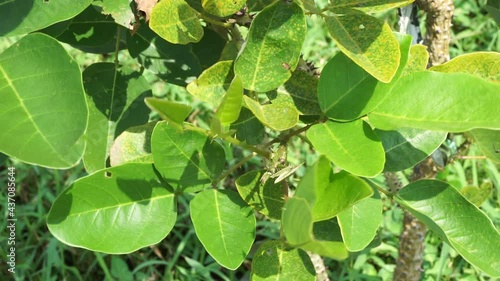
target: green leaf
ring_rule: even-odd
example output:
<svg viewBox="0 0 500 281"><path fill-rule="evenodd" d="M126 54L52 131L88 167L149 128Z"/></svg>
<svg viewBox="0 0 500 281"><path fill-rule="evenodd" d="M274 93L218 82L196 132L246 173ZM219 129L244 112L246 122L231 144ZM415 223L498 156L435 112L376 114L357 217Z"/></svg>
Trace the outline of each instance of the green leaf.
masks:
<svg viewBox="0 0 500 281"><path fill-rule="evenodd" d="M0 151L25 162L42 166L54 168L68 168L74 166L81 158L84 148L84 143L81 138L86 130L88 113L79 66L56 40L46 35L40 34L31 34L22 38L9 48L0 54L0 132Z"/></svg>
<svg viewBox="0 0 500 281"><path fill-rule="evenodd" d="M299 113L302 115L321 115L321 110L318 101L318 96L317 92L318 78L299 69L297 69L292 73L292 77L283 85L279 87L277 91L294 105Z"/></svg>
<svg viewBox="0 0 500 281"><path fill-rule="evenodd" d="M398 43L388 24L376 18L359 11L347 9L345 14L325 18L327 27L341 51L347 55L348 57L378 80L387 83L391 81L399 67L401 54L399 48Z"/></svg>
<svg viewBox="0 0 500 281"><path fill-rule="evenodd" d="M355 252L360 251L367 247L374 238L383 218L382 213L382 202L377 191L374 188L374 193L372 197L361 200L347 209L338 214L338 221L346 248L351 252Z"/></svg>
<svg viewBox="0 0 500 281"><path fill-rule="evenodd" d="M229 125L237 120L238 120L242 106L243 100L243 88L241 80L238 76L236 76L228 88L223 100L216 113L216 115L219 119L222 125Z"/></svg>
<svg viewBox="0 0 500 281"><path fill-rule="evenodd" d="M185 131L181 132L164 122L158 122L153 132L152 139L152 149L155 166L167 182L174 187L177 192L196 192L211 184L219 175L222 171L225 165L225 154L221 145L215 141L210 140L204 135L198 132L192 131Z"/></svg>
<svg viewBox="0 0 500 281"><path fill-rule="evenodd" d="M186 44L192 42L196 42L200 41L204 34L203 29L197 15L197 13L189 4L182 0L171 0L167 1L160 1L153 9L149 24L150 28L161 37L170 42L176 44Z"/></svg>
<svg viewBox="0 0 500 281"><path fill-rule="evenodd" d="M110 148L110 166L117 166L129 162L138 162L153 163L153 160L151 152L151 138L152 132L157 122L151 122L144 125L131 127L126 130L117 137Z"/></svg>
<svg viewBox="0 0 500 281"><path fill-rule="evenodd" d="M142 163L131 163L99 171L76 181L67 189L61 193L53 204L47 219L47 225L51 233L59 240L69 245L95 251L113 254L123 254L132 252L144 247L158 243L166 237L173 227L176 221L177 213L174 196L169 186L158 178L152 164Z"/></svg>
<svg viewBox="0 0 500 281"><path fill-rule="evenodd" d="M282 221L283 231L289 244L299 246L297 245L302 245L313 240L314 238L312 233L313 227L312 213L311 208L305 198L292 197L287 200L284 207L282 215Z"/></svg>
<svg viewBox="0 0 500 281"><path fill-rule="evenodd" d="M381 141L384 147L386 160L385 164L384 171L391 172L401 171L412 167L422 161L429 156L446 140L447 132L430 131L408 128L401 128L393 131L384 131L376 129L375 132Z"/></svg>
<svg viewBox="0 0 500 281"><path fill-rule="evenodd" d="M232 69L233 61L220 61L204 71L197 79L190 83L187 87L188 92L197 98L210 104L215 107L220 105L234 77L234 74Z"/></svg>
<svg viewBox="0 0 500 281"><path fill-rule="evenodd" d="M197 235L203 245L209 254L222 266L232 270L237 269L245 259L255 239L256 223L255 217L253 211L241 198L236 192L228 190L216 190L212 189L198 193L190 203L190 212L192 221Z"/></svg>
<svg viewBox="0 0 500 281"><path fill-rule="evenodd" d="M417 72L424 71L427 69L427 65L429 60L429 54L427 51L427 47L423 45L413 45L410 49L410 53L409 57L408 62L402 73L401 77L404 76Z"/></svg>
<svg viewBox="0 0 500 281"><path fill-rule="evenodd" d="M345 172L342 172L334 174L331 167L330 162L325 156L321 156L313 166L309 168L297 187L294 197L306 199L311 208L312 216L312 221L320 221L329 219L334 217L347 208L353 205L360 200L372 195L373 191L367 183L357 177Z"/></svg>
<svg viewBox="0 0 500 281"><path fill-rule="evenodd" d="M337 166L353 174L366 177L373 177L379 174L383 169L385 161L384 150L381 142L367 123L359 119L354 121L346 123L339 123L330 121L312 126L307 132L307 136L317 151L323 154Z"/></svg>
<svg viewBox="0 0 500 281"><path fill-rule="evenodd" d="M253 145L262 143L262 142L265 137L265 128L255 116L252 112L247 109L243 107L241 110L238 120L233 123L230 128L236 130L236 137L238 140L243 141L249 144Z"/></svg>
<svg viewBox="0 0 500 281"><path fill-rule="evenodd" d="M318 87L318 97L321 108L326 116L342 121L350 121L358 118L366 114L371 111L384 100L396 83L404 70L408 60L412 37L408 35L404 35L396 34L400 45L401 59L401 63L397 72L390 83L382 83L376 79L342 53L338 54L326 64L322 72Z"/></svg>
<svg viewBox="0 0 500 281"><path fill-rule="evenodd" d="M267 241L258 248L252 260L252 271L251 280L257 281L262 280L284 281L293 280L308 280L312 281L316 280L316 275L313 263L307 253L300 249L292 249L288 250L278 241Z"/></svg>
<svg viewBox="0 0 500 281"><path fill-rule="evenodd" d="M260 170L258 171L251 171L239 177L236 181L236 186L239 193L243 200L254 209L270 218L281 220L282 210L284 204L283 191L281 183L274 183L272 179L268 179L264 184L261 180L264 170Z"/></svg>
<svg viewBox="0 0 500 281"><path fill-rule="evenodd" d="M266 92L277 88L289 79L298 62L302 45L305 39L307 29L306 20L303 10L297 3L289 1L277 1L273 4L268 6L257 15L252 22L249 32L247 40L240 54L235 62L234 70L236 75L241 77L245 89L260 92Z"/></svg>
<svg viewBox="0 0 500 281"><path fill-rule="evenodd" d="M224 48L228 42L226 37L224 37L219 33L215 31L210 28L204 27L204 35L202 39L197 43L191 44L194 55L198 58L202 69L206 69L218 62L223 60L221 58ZM229 59L234 61L235 57ZM228 41L233 42L235 41Z"/></svg>
<svg viewBox="0 0 500 281"><path fill-rule="evenodd" d="M314 223L313 228L313 234L315 237L315 239L301 246L302 249L315 253L319 255L339 260L342 260L347 258L349 254L342 240L340 229L336 219L331 220L323 221Z"/></svg>
<svg viewBox="0 0 500 281"><path fill-rule="evenodd" d="M202 6L205 11L213 15L220 17L224 17L229 16L242 9L245 5L246 0L201 0Z"/></svg>
<svg viewBox="0 0 500 281"><path fill-rule="evenodd" d="M152 95L147 80L139 73L126 68L116 69L114 63L96 63L87 67L83 74L84 86L88 96L89 119L89 123L86 135L86 146L83 158L86 170L90 173L105 168L111 145L116 136L131 126L137 126L147 123L149 110L145 105L143 101L146 96Z"/></svg>
<svg viewBox="0 0 500 281"><path fill-rule="evenodd" d="M474 139L474 141L479 147L483 154L490 159L496 162L500 162L500 130L495 130L475 129L470 131L470 133Z"/></svg>
<svg viewBox="0 0 500 281"><path fill-rule="evenodd" d="M95 5L91 5L73 19L65 31L57 37L57 40L68 44L85 51L89 51L100 50L96 47L106 47L108 48L103 48L102 53L107 53L115 51L117 27L118 27L113 20L97 11Z"/></svg>
<svg viewBox="0 0 500 281"><path fill-rule="evenodd" d="M248 11L251 12L256 12L260 11L265 8L265 7L270 5L276 1L277 0L248 0L247 3Z"/></svg>
<svg viewBox="0 0 500 281"><path fill-rule="evenodd" d="M340 231L338 225L334 224L332 220L319 222L313 224L311 210L306 198L291 197L286 201L282 218L283 231L287 240L290 245L299 246L303 249L328 257L338 259L345 259L348 255L347 249L341 240Z"/></svg>
<svg viewBox="0 0 500 281"><path fill-rule="evenodd" d="M457 57L443 64L432 67L428 70L449 73L459 72L468 73L492 82L500 83L500 53L492 52L478 52L470 54L465 54Z"/></svg>
<svg viewBox="0 0 500 281"><path fill-rule="evenodd" d="M468 74L460 73L418 72L405 76L400 79L384 102L368 115L370 122L374 127L385 130L390 130L402 127L409 127L430 130L453 132L461 132L476 128L500 129L500 116L497 112L497 107L500 90L500 84L495 84ZM481 93L481 98L477 98L477 93Z"/></svg>
<svg viewBox="0 0 500 281"><path fill-rule="evenodd" d="M470 202L476 206L481 206L490 196L493 190L493 184L490 182L483 182L479 187L475 186L466 186L460 189L460 193Z"/></svg>
<svg viewBox="0 0 500 281"><path fill-rule="evenodd" d="M2 19L2 23L0 26L0 37L6 37L25 34L32 32L62 21L72 18L81 12L91 4L92 0L72 0L70 6L67 2L61 1L39 1L13 0L11 1L3 1L0 5L0 18Z"/></svg>
<svg viewBox="0 0 500 281"><path fill-rule="evenodd" d="M456 189L447 183L435 180L421 180L412 183L403 188L394 198L400 204L426 225L437 235L452 246L463 258L489 275L496 277L500 277L500 252L491 249L500 249L500 236L489 218L475 206L464 198Z"/></svg>
<svg viewBox="0 0 500 281"><path fill-rule="evenodd" d="M178 45L167 42L152 31L146 24L142 24L133 35L130 32L126 32L127 36L127 47L130 55L138 61L144 67L155 74L160 78L170 83L182 86L186 86L186 81L193 79L200 74L202 70L200 62L194 53L192 44L184 45Z"/></svg>
<svg viewBox="0 0 500 281"><path fill-rule="evenodd" d="M103 8L102 14L111 14L111 15L116 23L125 27L131 30L133 25L136 20L132 9L129 0L103 0L102 8Z"/></svg>
<svg viewBox="0 0 500 281"><path fill-rule="evenodd" d="M169 101L162 99L155 98L151 97L152 98L146 98L145 101L146 105L153 110L159 113L159 114L164 120L169 121L169 125L177 124L179 128L185 120L189 115L192 110L192 107L184 104Z"/></svg>
<svg viewBox="0 0 500 281"><path fill-rule="evenodd" d="M368 13L373 13L387 10L402 7L414 2L414 0L360 0L356 1L348 0L332 0L330 6L335 9L348 8L352 8Z"/></svg>
<svg viewBox="0 0 500 281"><path fill-rule="evenodd" d="M286 97L290 97L288 95L278 92L276 97L271 104L262 105L258 102L246 96L243 97L246 105L252 112L257 118L260 122L274 130L281 131L289 129L294 127L298 123L299 119L299 113L294 104Z"/></svg>
<svg viewBox="0 0 500 281"><path fill-rule="evenodd" d="M498 0L488 0L486 5L484 7L487 12L492 16L498 26L500 26L500 1Z"/></svg>

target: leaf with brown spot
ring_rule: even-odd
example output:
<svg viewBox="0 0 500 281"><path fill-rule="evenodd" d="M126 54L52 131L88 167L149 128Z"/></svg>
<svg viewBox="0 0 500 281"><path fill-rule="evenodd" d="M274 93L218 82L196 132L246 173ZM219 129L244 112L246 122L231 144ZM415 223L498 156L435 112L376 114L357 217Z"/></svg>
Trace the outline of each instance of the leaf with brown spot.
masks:
<svg viewBox="0 0 500 281"><path fill-rule="evenodd" d="M137 4L137 10L143 12L145 16L146 21L149 21L151 13L152 13L153 7L157 4L158 0L135 0L135 1Z"/></svg>

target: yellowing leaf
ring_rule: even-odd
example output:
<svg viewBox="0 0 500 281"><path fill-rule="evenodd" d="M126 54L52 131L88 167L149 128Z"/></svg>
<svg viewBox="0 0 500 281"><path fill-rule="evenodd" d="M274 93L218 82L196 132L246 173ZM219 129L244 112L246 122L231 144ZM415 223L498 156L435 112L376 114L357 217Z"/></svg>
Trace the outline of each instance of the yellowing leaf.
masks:
<svg viewBox="0 0 500 281"><path fill-rule="evenodd" d="M305 16L301 7L294 2L282 1L277 1L273 4L268 6L257 15L253 21L249 31L248 38L241 53L235 62L235 74L241 77L244 88L259 92L266 92L277 88L285 82L291 77L291 73L297 65L302 45L305 39L307 29Z"/></svg>
<svg viewBox="0 0 500 281"><path fill-rule="evenodd" d="M200 22L197 16L197 12L188 4L182 0L165 0L159 2L153 9L149 25L151 29L159 35L159 36L172 43L179 44L185 44L200 41L204 33Z"/></svg>
<svg viewBox="0 0 500 281"><path fill-rule="evenodd" d="M327 27L342 52L373 76L379 80L386 83L390 82L398 69L401 55L398 42L389 25L376 18L359 11L353 10L347 10L346 14L341 14L326 18Z"/></svg>
<svg viewBox="0 0 500 281"><path fill-rule="evenodd" d="M221 17L225 17L235 13L245 6L245 0L202 0L201 3L204 10L209 13L216 16Z"/></svg>

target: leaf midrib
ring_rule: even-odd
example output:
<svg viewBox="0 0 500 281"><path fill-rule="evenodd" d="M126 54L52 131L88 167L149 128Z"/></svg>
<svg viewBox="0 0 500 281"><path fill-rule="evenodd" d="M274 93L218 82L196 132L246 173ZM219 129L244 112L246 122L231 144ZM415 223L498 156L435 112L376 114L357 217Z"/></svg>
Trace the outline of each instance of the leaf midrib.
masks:
<svg viewBox="0 0 500 281"><path fill-rule="evenodd" d="M42 138L48 147L58 156L59 160L66 162L65 160L61 158L59 153L55 148L50 141L47 140L47 139L31 116L18 91L14 85L12 84L12 80L8 75L2 66L0 64L0 71L11 88L16 97L19 101L19 103L24 111L25 111L27 117L31 122L36 131Z"/></svg>

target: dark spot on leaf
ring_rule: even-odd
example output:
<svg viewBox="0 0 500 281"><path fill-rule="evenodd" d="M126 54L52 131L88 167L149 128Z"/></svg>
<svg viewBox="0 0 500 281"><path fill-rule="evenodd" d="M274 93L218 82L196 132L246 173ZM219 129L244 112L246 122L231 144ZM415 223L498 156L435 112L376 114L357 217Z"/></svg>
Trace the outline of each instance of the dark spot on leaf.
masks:
<svg viewBox="0 0 500 281"><path fill-rule="evenodd" d="M104 175L105 175L106 178L111 178L112 177L112 173L108 171L106 171Z"/></svg>

